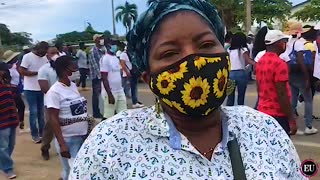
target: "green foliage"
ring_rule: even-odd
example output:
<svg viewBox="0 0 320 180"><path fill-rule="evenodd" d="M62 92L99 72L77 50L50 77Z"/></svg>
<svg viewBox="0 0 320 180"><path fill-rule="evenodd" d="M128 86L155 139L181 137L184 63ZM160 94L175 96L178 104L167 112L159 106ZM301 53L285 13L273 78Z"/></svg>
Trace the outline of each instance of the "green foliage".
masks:
<svg viewBox="0 0 320 180"><path fill-rule="evenodd" d="M111 32L107 30L103 32L99 32L95 30L94 29L91 24L92 23L88 23L88 25L85 30L85 31L82 32L74 31L62 34L58 34L56 37L56 42L74 43L83 42L92 42L93 35L96 34L104 34L107 38L111 37Z"/></svg>
<svg viewBox="0 0 320 180"><path fill-rule="evenodd" d="M123 26L126 28L126 32L128 32L131 28L133 23L136 22L136 21L138 17L137 8L136 4L131 4L127 2L126 2L124 6L118 6L116 9L117 13L115 18L117 22L122 21Z"/></svg>
<svg viewBox="0 0 320 180"><path fill-rule="evenodd" d="M8 27L6 26L8 25L2 24L0 22L0 33L1 41L3 45L26 45L31 44L32 40L30 37L31 35L32 34L24 32L18 33L12 33Z"/></svg>
<svg viewBox="0 0 320 180"><path fill-rule="evenodd" d="M280 19L281 20L285 20L286 16L290 15L290 11L292 7L292 3L288 0L251 0L252 6L252 20L256 20L259 23L263 21L268 23L272 23L274 18ZM245 0L227 0L229 1L221 0L209 0L207 1L216 6L228 30L234 29L238 23L244 23L246 18L245 13Z"/></svg>
<svg viewBox="0 0 320 180"><path fill-rule="evenodd" d="M294 18L295 16L298 20L307 21L319 21L320 19L320 0L311 0L311 3L295 13L293 16Z"/></svg>

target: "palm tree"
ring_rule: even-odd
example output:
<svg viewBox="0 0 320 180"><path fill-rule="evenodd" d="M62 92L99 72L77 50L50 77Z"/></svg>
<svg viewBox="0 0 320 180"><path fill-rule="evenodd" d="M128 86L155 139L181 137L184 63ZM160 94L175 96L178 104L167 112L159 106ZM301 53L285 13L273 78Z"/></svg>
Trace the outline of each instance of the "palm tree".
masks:
<svg viewBox="0 0 320 180"><path fill-rule="evenodd" d="M131 28L133 23L136 22L138 16L137 12L137 8L136 4L131 4L127 2L126 2L124 6L118 6L116 9L117 13L115 18L117 22L122 21L122 22L126 29L126 34Z"/></svg>

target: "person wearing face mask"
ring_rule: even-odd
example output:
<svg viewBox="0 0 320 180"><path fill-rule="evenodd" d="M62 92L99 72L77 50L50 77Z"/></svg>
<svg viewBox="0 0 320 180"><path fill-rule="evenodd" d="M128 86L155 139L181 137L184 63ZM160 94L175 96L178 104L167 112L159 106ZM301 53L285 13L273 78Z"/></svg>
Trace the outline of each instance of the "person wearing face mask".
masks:
<svg viewBox="0 0 320 180"><path fill-rule="evenodd" d="M29 54L24 55L19 69L20 74L24 77L24 93L29 106L30 115L29 118L32 140L35 143L41 143L42 132L44 127L44 109L43 111L44 103L44 95L39 85L37 76L40 68L48 62L48 60L45 56L49 47L47 42L42 41L35 46L32 52L28 53Z"/></svg>
<svg viewBox="0 0 320 180"><path fill-rule="evenodd" d="M46 95L51 86L57 81L57 75L55 69L55 62L56 60L59 56L59 52L57 48L55 47L49 47L48 51L47 52L47 58L49 62L43 66L39 69L38 78L38 82L40 86L42 92L45 94L44 99L45 114L46 120L45 125L43 131L41 150L41 154L44 160L49 160L49 155L50 143L52 142L53 138L53 133L48 122L48 115L46 103Z"/></svg>
<svg viewBox="0 0 320 180"><path fill-rule="evenodd" d="M279 57L286 49L286 44L288 40L288 37L284 35L281 31L277 30L269 30L265 38L266 49L266 53L260 59L256 66L256 74L258 90L259 99L258 104L258 110L271 116L274 117L286 132L288 134L294 135L297 130L296 122L296 118L291 107L291 92L289 84L289 72L287 64Z"/></svg>
<svg viewBox="0 0 320 180"><path fill-rule="evenodd" d="M120 61L116 56L117 46L113 44L108 44L107 47L108 48L107 52L102 58L100 62L100 67L102 79L102 96L104 99L104 116L103 114L104 119L111 118L114 114L114 112L119 113L122 111L127 109L126 97L122 86L121 69Z"/></svg>
<svg viewBox="0 0 320 180"><path fill-rule="evenodd" d="M201 180L208 179L212 180L221 179L283 179L296 180L307 179L299 172L300 162L298 155L292 142L280 125L271 117L248 107L242 106L225 107L221 106L226 98L230 68L229 56L223 46L224 42L224 26L215 7L203 0L186 0L162 1L154 0L150 5L148 9L141 15L133 29L127 34L128 48L128 53L141 72L144 79L157 99L155 106L125 111L99 124L86 140L78 154L69 178L73 180L82 179L90 179L93 174L96 179L193 179Z"/></svg>
<svg viewBox="0 0 320 180"><path fill-rule="evenodd" d="M76 84L70 81L69 77L74 72L78 71L77 64L73 60L73 58L68 56L60 56L55 62L55 69L58 77L58 81L53 84L49 90L46 95L46 101L47 111L49 118L49 123L55 136L55 144L56 148L59 153L60 159L62 166L62 180L68 180L68 176L70 171L70 167L72 167L73 161L77 153L86 137L88 133L87 108L87 102L85 98L81 96L77 88Z"/></svg>
<svg viewBox="0 0 320 180"><path fill-rule="evenodd" d="M93 41L95 42L95 46L91 49L89 56L89 63L90 75L92 82L92 103L93 117L96 118L100 118L104 117L101 114L99 107L99 99L101 92L101 81L100 64L100 60L102 57L106 52L106 50L104 44L104 38L102 34L95 34L93 37Z"/></svg>

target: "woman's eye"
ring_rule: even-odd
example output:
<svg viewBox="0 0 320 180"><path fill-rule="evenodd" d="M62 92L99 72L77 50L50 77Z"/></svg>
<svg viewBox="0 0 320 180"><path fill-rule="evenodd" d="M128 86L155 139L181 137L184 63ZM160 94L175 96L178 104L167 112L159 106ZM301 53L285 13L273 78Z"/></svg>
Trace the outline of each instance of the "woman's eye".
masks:
<svg viewBox="0 0 320 180"><path fill-rule="evenodd" d="M211 48L215 46L215 43L213 42L204 42L206 43L202 43L200 47L200 49L206 49Z"/></svg>
<svg viewBox="0 0 320 180"><path fill-rule="evenodd" d="M166 52L162 54L161 54L160 58L163 59L172 57L177 54L179 54L177 52L173 51L168 51Z"/></svg>

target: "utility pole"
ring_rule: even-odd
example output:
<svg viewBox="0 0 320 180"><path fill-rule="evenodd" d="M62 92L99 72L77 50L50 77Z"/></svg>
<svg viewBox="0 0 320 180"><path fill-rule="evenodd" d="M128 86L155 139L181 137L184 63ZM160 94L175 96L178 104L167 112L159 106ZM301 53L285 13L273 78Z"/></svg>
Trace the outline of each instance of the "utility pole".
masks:
<svg viewBox="0 0 320 180"><path fill-rule="evenodd" d="M115 22L114 7L114 0L111 0L112 6L112 15L113 29L113 35L116 35L116 31Z"/></svg>
<svg viewBox="0 0 320 180"><path fill-rule="evenodd" d="M251 29L251 21L252 17L251 10L251 0L246 0L246 31L248 34Z"/></svg>

